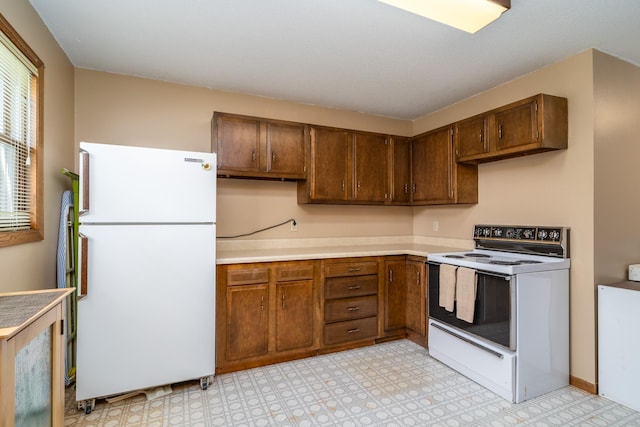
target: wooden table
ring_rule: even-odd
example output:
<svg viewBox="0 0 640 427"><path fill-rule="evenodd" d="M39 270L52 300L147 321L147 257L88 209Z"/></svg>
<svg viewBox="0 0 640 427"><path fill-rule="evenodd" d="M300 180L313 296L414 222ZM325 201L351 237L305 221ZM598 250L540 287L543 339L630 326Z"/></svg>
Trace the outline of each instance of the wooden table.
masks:
<svg viewBox="0 0 640 427"><path fill-rule="evenodd" d="M64 371L66 342L64 333L65 297L73 292L74 288L5 293L0 294L0 426L22 425L26 426L37 425L64 426Z"/></svg>

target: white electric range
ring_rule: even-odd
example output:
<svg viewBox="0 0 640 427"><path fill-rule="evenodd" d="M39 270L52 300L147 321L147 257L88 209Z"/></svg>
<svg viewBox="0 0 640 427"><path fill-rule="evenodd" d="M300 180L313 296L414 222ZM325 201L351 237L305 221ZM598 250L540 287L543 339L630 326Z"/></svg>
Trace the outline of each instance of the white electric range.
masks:
<svg viewBox="0 0 640 427"><path fill-rule="evenodd" d="M517 403L568 385L569 381L569 229L564 227L511 226L498 225L475 225L473 231L475 249L471 251L428 254L429 281L429 353L434 357L503 397ZM453 288L456 296L466 283L454 281L473 276L474 298L471 311L472 321L468 313L461 317L458 308L463 302L469 307L469 301L456 301L452 305L442 303L440 296L441 290L449 295Z"/></svg>

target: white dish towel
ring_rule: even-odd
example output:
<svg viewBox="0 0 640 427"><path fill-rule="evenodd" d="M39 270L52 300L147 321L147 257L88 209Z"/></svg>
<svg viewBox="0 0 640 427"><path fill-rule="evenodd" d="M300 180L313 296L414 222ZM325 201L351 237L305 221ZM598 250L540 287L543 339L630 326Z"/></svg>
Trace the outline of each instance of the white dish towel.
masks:
<svg viewBox="0 0 640 427"><path fill-rule="evenodd" d="M457 303L456 312L456 317L469 323L473 323L475 303L477 287L476 271L475 270L463 267L459 267L457 271L456 286L456 299Z"/></svg>
<svg viewBox="0 0 640 427"><path fill-rule="evenodd" d="M440 264L439 281L439 306L450 312L453 312L454 308L456 289L456 273L457 267L446 264Z"/></svg>

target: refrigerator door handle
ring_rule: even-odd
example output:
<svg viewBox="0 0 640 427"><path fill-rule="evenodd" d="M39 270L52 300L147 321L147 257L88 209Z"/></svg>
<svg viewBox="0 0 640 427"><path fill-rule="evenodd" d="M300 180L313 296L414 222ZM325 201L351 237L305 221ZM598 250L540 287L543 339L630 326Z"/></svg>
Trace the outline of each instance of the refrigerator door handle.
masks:
<svg viewBox="0 0 640 427"><path fill-rule="evenodd" d="M89 191L90 159L90 154L87 150L80 149L79 153L80 173L80 179L79 184L80 188L79 195L80 208L78 212L80 216L86 214L89 210L90 197L89 196Z"/></svg>
<svg viewBox="0 0 640 427"><path fill-rule="evenodd" d="M78 297L81 298L87 295L88 291L88 262L89 240L86 236L81 233L78 234L79 240L79 250L80 254L79 258L79 278Z"/></svg>

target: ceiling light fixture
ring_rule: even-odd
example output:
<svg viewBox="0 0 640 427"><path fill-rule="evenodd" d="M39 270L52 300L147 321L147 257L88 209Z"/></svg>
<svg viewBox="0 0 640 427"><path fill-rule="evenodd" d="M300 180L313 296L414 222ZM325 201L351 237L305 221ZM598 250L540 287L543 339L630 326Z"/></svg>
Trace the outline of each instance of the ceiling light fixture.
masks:
<svg viewBox="0 0 640 427"><path fill-rule="evenodd" d="M470 33L474 33L500 17L504 12L510 9L511 0L378 0L384 3L425 17L459 29Z"/></svg>

